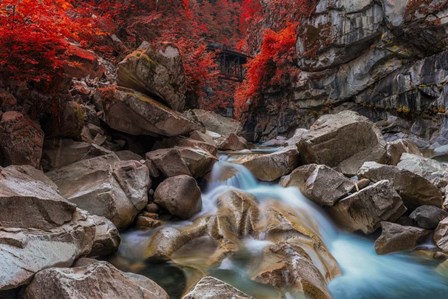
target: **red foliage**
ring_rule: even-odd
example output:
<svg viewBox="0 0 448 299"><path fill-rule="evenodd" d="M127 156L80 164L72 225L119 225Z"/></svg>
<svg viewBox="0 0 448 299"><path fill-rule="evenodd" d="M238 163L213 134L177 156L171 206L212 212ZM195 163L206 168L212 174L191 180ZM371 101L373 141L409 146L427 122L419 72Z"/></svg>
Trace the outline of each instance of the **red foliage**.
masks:
<svg viewBox="0 0 448 299"><path fill-rule="evenodd" d="M77 18L77 9L73 6L71 1L56 0L3 0L0 4L0 71L3 81L15 80L20 81L48 82L57 77L63 77L63 67L66 62L68 45L68 41L81 42L83 37L93 34L92 23L83 18Z"/></svg>
<svg viewBox="0 0 448 299"><path fill-rule="evenodd" d="M290 23L283 29L278 32L269 29L264 32L260 52L246 65L247 71L246 79L237 90L234 103L236 116L240 117L242 112L247 109L248 101L265 88L273 87L291 79L292 75L290 71L287 67L293 64L295 57L294 47L296 42L296 33L297 23Z"/></svg>

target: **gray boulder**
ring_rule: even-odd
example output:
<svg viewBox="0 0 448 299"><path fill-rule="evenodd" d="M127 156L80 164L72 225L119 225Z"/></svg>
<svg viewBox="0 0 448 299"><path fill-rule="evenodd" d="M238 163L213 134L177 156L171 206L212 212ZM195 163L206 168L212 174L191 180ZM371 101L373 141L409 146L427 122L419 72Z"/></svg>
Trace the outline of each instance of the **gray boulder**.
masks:
<svg viewBox="0 0 448 299"><path fill-rule="evenodd" d="M122 228L132 223L134 219L141 210L144 209L148 201L147 194L151 184L148 167L140 162L136 161L121 161L114 153L102 156L80 161L67 166L47 173L47 174L59 188L61 195L71 202L95 215L104 216L113 222L118 228Z"/></svg>
<svg viewBox="0 0 448 299"><path fill-rule="evenodd" d="M306 164L314 163L319 164L324 164L337 170L345 174L354 175L365 161L381 161L384 157L386 153L386 143L383 138L379 129L370 121L365 117L351 111L343 111L337 114L325 115L319 118L304 135L297 145L302 158Z"/></svg>
<svg viewBox="0 0 448 299"><path fill-rule="evenodd" d="M378 254L384 254L401 251L410 250L414 249L417 245L425 241L425 240L431 233L431 231L420 228L409 226L404 226L397 224L389 222L381 222L382 231L381 235L375 242L375 249Z"/></svg>
<svg viewBox="0 0 448 299"><path fill-rule="evenodd" d="M355 193L338 201L333 207L327 208L330 214L336 222L344 228L352 232L357 231L361 231L365 234L373 233L380 225L381 221L395 221L407 211L401 198L395 190L390 182L386 180L382 180Z"/></svg>

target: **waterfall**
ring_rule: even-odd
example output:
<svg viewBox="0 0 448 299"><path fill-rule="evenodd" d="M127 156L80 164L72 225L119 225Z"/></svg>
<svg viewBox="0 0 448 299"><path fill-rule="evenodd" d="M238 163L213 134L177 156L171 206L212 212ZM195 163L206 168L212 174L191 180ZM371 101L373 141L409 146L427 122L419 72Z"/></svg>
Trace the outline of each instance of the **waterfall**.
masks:
<svg viewBox="0 0 448 299"><path fill-rule="evenodd" d="M340 231L320 208L308 199L295 187L284 188L274 184L258 183L252 175L244 166L233 164L223 157L214 165L211 187L204 197L205 206L209 209L215 205L217 196L230 188L238 189L252 194L261 202L268 199L279 200L294 209L296 213L308 221L316 222L323 240L327 247L339 264L342 274L329 283L329 289L334 299L356 299L360 298L371 299L401 299L405 298L422 299L440 299L448 297L448 280L437 273L431 265L424 264L423 259L419 260L405 254L399 254L377 255L374 249L373 241L361 236ZM234 176L226 180L218 180L223 171L228 171L232 166L235 172ZM258 241L258 246L264 246L263 241ZM310 222L310 228L317 226Z"/></svg>

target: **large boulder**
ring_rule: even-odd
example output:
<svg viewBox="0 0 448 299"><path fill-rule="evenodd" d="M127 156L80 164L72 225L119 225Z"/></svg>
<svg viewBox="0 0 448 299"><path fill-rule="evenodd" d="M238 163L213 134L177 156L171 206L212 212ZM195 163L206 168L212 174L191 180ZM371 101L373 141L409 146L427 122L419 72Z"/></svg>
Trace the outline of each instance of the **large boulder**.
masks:
<svg viewBox="0 0 448 299"><path fill-rule="evenodd" d="M289 175L282 177L280 184L284 187L294 186L299 188L302 193L320 206L332 206L340 199L348 195L355 187L355 182L347 178L342 174L327 166L314 164L307 164L296 169Z"/></svg>
<svg viewBox="0 0 448 299"><path fill-rule="evenodd" d="M351 111L343 111L336 114L322 116L313 124L308 132L303 137L297 145L303 159L306 164L312 163L323 164L335 168L339 171L345 174L354 175L365 161L382 161L386 152L386 143L383 138L379 129L370 121L365 117Z"/></svg>
<svg viewBox="0 0 448 299"><path fill-rule="evenodd" d="M154 194L154 202L168 211L169 213L182 219L188 219L200 211L202 206L201 191L194 178L187 175L181 175L168 178L161 183L157 188Z"/></svg>
<svg viewBox="0 0 448 299"><path fill-rule="evenodd" d="M232 162L241 164L250 170L253 175L258 179L262 181L274 181L280 178L280 177L289 173L299 165L299 152L294 148L286 148L270 154L253 154L240 156Z"/></svg>
<svg viewBox="0 0 448 299"><path fill-rule="evenodd" d="M434 229L438 226L439 222L443 220L444 218L448 217L448 212L442 209L435 206L428 205L424 205L417 208L411 213L409 217L418 226L425 229Z"/></svg>
<svg viewBox="0 0 448 299"><path fill-rule="evenodd" d="M214 164L217 160L217 158L208 152L200 148L176 147L175 148L161 149L146 153L147 163L151 171L151 175L154 177L164 176L162 177L170 177L180 175L190 175L196 178L200 178L210 172Z"/></svg>
<svg viewBox="0 0 448 299"><path fill-rule="evenodd" d="M407 211L401 198L395 190L390 182L386 180L382 180L355 193L338 201L334 206L328 209L333 218L339 225L352 232L357 231L361 231L366 234L373 233L380 225L381 221L395 221Z"/></svg>
<svg viewBox="0 0 448 299"><path fill-rule="evenodd" d="M155 97L176 111L182 111L185 106L186 82L182 60L179 50L174 44L164 44L158 49L154 49L145 41L138 49L130 54L122 61L118 65L118 85L136 90L151 97Z"/></svg>
<svg viewBox="0 0 448 299"><path fill-rule="evenodd" d="M401 251L410 250L414 249L417 245L425 241L425 240L431 233L431 231L420 228L409 226L403 226L395 223L387 222L381 222L382 231L381 235L375 242L375 249L378 254L384 254Z"/></svg>
<svg viewBox="0 0 448 299"><path fill-rule="evenodd" d="M122 228L132 223L134 219L141 210L144 209L148 201L147 193L151 183L147 166L137 161L122 161L114 154L106 155L80 161L61 168L48 172L47 175L55 182L59 189L62 196L79 207L86 210L95 215L103 216L111 220L118 228Z"/></svg>
<svg viewBox="0 0 448 299"><path fill-rule="evenodd" d="M92 261L82 265L71 268L51 268L43 270L35 275L30 285L26 288L24 298L27 299L48 299L52 298L69 299L91 298L118 299L169 299L168 295L163 289L150 279L140 275L121 272L109 263L102 261Z"/></svg>
<svg viewBox="0 0 448 299"><path fill-rule="evenodd" d="M254 298L246 294L226 283L213 277L207 276L199 281L182 299L210 299L221 298L244 299L252 299Z"/></svg>
<svg viewBox="0 0 448 299"><path fill-rule="evenodd" d="M83 211L78 209L59 195L56 191L56 186L41 172L29 166L10 166L0 169L0 187L0 290L11 289L27 283L35 273L45 268L55 266L70 266L79 257L85 255L105 256L115 251L120 241L117 230L113 224L103 217L92 216Z"/></svg>
<svg viewBox="0 0 448 299"><path fill-rule="evenodd" d="M4 168L0 168L0 227L5 228L43 229L43 230L55 228L71 221L74 213L76 209L75 205L67 201L58 194L56 186L41 172L30 166L11 166Z"/></svg>
<svg viewBox="0 0 448 299"><path fill-rule="evenodd" d="M407 153L403 153L397 166L398 168L409 171L425 178L432 182L437 180L435 179L443 180L445 181L445 185L448 184L448 179L444 178L448 175L448 166L446 163L442 163L430 158L426 158L420 155L411 154Z"/></svg>
<svg viewBox="0 0 448 299"><path fill-rule="evenodd" d="M384 165L373 162L366 162L358 172L359 176L370 180L376 182L383 180L389 180L400 195L402 197L405 204L409 209L414 209L422 205L434 205L438 207L442 206L443 195L439 189L426 179L423 177L407 170L403 170L397 167L398 166Z"/></svg>
<svg viewBox="0 0 448 299"><path fill-rule="evenodd" d="M116 130L133 135L168 136L174 136L187 134L195 130L202 130L202 126L188 119L181 114L169 108L149 97L143 94L133 90L120 87L110 87L97 90L97 96L103 105L105 121L110 127Z"/></svg>
<svg viewBox="0 0 448 299"><path fill-rule="evenodd" d="M0 162L2 166L13 165L31 165L37 168L39 167L42 154L42 149L44 141L44 134L39 126L26 116L21 113L13 111L2 113L0 121Z"/></svg>

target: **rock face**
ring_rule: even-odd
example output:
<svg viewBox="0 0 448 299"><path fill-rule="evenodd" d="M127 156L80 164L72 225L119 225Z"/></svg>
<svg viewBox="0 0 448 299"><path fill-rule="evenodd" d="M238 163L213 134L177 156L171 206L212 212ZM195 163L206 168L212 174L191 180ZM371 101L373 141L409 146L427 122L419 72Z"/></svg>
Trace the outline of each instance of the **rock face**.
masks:
<svg viewBox="0 0 448 299"><path fill-rule="evenodd" d="M133 90L119 87L112 88L99 89L97 95L101 100L104 110L106 123L112 128L119 131L133 135L168 136L174 136L187 134L195 130L200 130L203 128L199 124L189 120L179 113L169 108L149 97Z"/></svg>
<svg viewBox="0 0 448 299"><path fill-rule="evenodd" d="M373 233L380 225L381 221L395 221L407 211L401 198L393 188L391 183L386 180L382 180L373 185L367 187L354 194L340 200L332 207L328 209L330 213L339 225L352 232L359 230L366 234Z"/></svg>
<svg viewBox="0 0 448 299"><path fill-rule="evenodd" d="M375 120L388 120L396 115L406 123L404 128L407 136L422 138L434 144L445 144L447 139L447 123L446 115L436 113L445 111L447 69L446 64L448 54L446 50L448 33L447 26L448 5L443 1L436 0L420 1L365 0L361 1L345 0L316 0L307 2L308 13L301 20L297 40L297 51L299 71L294 85L288 89L282 88L265 93L261 104L251 108L244 127L247 132L255 131L255 139L267 140L281 134L291 134L296 127L308 127L315 117L323 113L326 107L330 107L330 112L349 108L360 112ZM284 20L278 20L279 11L267 10L263 22L258 28L283 28ZM253 48L254 54L258 49L258 43Z"/></svg>
<svg viewBox="0 0 448 299"><path fill-rule="evenodd" d="M187 175L181 175L177 176L171 177L161 183L157 188L154 195L154 202L160 206L166 209L169 213L182 219L188 219L201 210L202 205L201 192L194 178Z"/></svg>
<svg viewBox="0 0 448 299"><path fill-rule="evenodd" d="M151 183L148 168L143 164L137 161L121 161L114 153L102 156L80 161L59 169L46 173L57 185L62 195L71 202L95 215L103 216L109 219L119 228L125 227L131 223L137 215L146 205L148 201L147 193Z"/></svg>
<svg viewBox="0 0 448 299"><path fill-rule="evenodd" d="M101 217L88 215L87 212L77 209L74 205L66 201L56 192L56 186L41 172L29 166L10 166L1 169L0 188L0 290L12 289L27 283L35 273L45 268L56 266L71 266L75 259L81 256L91 254L102 256L115 252L120 240L116 228L106 219Z"/></svg>
<svg viewBox="0 0 448 299"><path fill-rule="evenodd" d="M298 149L305 163L311 163L324 164L331 167L335 167L339 171L346 174L355 174L365 161L382 161L386 152L386 144L379 129L371 122L366 118L352 111L344 111L337 114L323 116L316 121L308 132L303 137L298 144Z"/></svg>
<svg viewBox="0 0 448 299"><path fill-rule="evenodd" d="M270 154L254 154L242 156L233 161L236 163L241 164L248 168L256 178L262 181L274 181L280 178L280 177L289 173L299 165L299 154L295 148L286 148Z"/></svg>
<svg viewBox="0 0 448 299"><path fill-rule="evenodd" d="M244 299L253 299L253 297L247 295L235 288L222 281L212 277L206 276L199 281L193 288L193 289L186 294L182 299L208 299L221 298Z"/></svg>
<svg viewBox="0 0 448 299"><path fill-rule="evenodd" d="M416 225L422 228L427 229L434 229L438 226L439 222L448 216L448 212L445 211L439 208L434 206L425 205L417 208L411 213L409 217L411 218Z"/></svg>
<svg viewBox="0 0 448 299"><path fill-rule="evenodd" d="M333 206L340 198L347 196L349 192L355 189L355 183L340 173L324 165L311 164L300 167L296 169L289 175L282 178L279 184L285 187L294 186L298 187L303 194L320 206Z"/></svg>
<svg viewBox="0 0 448 299"><path fill-rule="evenodd" d="M44 139L44 134L40 127L26 116L18 112L12 111L2 113L0 123L0 161L1 165L5 166L13 164L18 165L31 165L37 168L40 166L40 161L42 154L42 150Z"/></svg>
<svg viewBox="0 0 448 299"><path fill-rule="evenodd" d="M120 271L107 262L93 261L89 264L71 268L51 268L43 270L36 274L30 285L26 288L25 295L25 299L41 299L54 298L69 299L92 298L129 299L168 299L169 297L163 289L151 280L141 275L124 273Z"/></svg>
<svg viewBox="0 0 448 299"><path fill-rule="evenodd" d="M386 179L390 181L395 189L396 189L402 198L406 206L411 209L414 209L422 205L433 205L438 207L442 207L442 202L443 196L440 190L436 187L433 184L423 177L406 170L402 170L395 166L384 165L373 162L366 162L359 171L359 176L370 179L370 180L375 182Z"/></svg>
<svg viewBox="0 0 448 299"><path fill-rule="evenodd" d="M375 249L378 254L384 254L394 252L407 250L411 250L424 241L430 235L431 231L423 229L410 226L404 226L397 224L389 222L382 222L381 225L382 229L382 233L380 237L375 241Z"/></svg>
<svg viewBox="0 0 448 299"><path fill-rule="evenodd" d="M156 97L173 109L177 111L182 111L185 106L186 83L182 59L178 48L172 44L167 44L163 45L157 49L152 49L148 43L144 42L137 50L127 56L123 61L118 64L118 85L136 90L151 97Z"/></svg>

